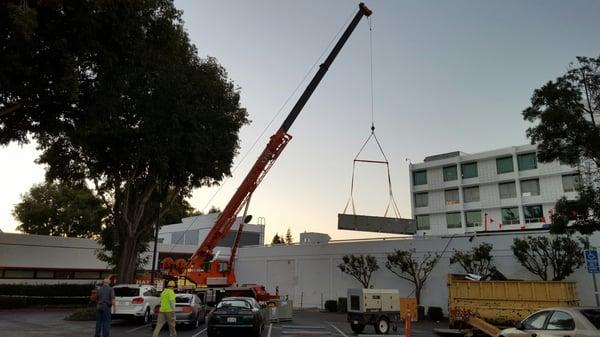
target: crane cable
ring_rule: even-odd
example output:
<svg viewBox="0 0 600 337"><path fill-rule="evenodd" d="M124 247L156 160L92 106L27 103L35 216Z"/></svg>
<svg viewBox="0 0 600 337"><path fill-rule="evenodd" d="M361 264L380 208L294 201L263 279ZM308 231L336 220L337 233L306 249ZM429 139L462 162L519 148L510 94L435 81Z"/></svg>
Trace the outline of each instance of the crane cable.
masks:
<svg viewBox="0 0 600 337"><path fill-rule="evenodd" d="M393 194L389 162L385 153L375 133L374 116L374 91L373 68L373 28L370 16L367 21L369 25L370 51L370 81L371 103L371 132L370 134L356 155L353 161L352 178L351 182L350 197L346 204L342 213L345 215L349 205L351 206L353 215L356 215L356 209L354 199L354 186L356 166L357 162L384 164L386 165L386 169L388 181L388 188L389 200L383 216L386 217L391 208L396 218L401 218L400 213ZM362 152L371 139L373 138L385 161L369 160L359 159L359 157Z"/></svg>

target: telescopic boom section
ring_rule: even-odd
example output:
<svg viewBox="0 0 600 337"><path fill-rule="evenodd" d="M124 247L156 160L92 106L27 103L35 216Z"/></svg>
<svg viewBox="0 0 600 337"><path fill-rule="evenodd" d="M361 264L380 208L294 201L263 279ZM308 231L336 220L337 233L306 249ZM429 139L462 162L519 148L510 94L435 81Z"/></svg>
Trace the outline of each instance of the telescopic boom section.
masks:
<svg viewBox="0 0 600 337"><path fill-rule="evenodd" d="M226 236L235 222L237 215L248 201L250 196L265 176L292 137L287 133L294 122L326 73L343 46L363 16L369 16L373 13L364 3L360 3L358 11L324 62L320 65L319 69L277 132L271 137L269 142L229 202L223 210L205 239L190 259L184 275L189 279L197 284L202 285L206 284L206 278L203 267L206 262L212 259L214 249L220 240Z"/></svg>

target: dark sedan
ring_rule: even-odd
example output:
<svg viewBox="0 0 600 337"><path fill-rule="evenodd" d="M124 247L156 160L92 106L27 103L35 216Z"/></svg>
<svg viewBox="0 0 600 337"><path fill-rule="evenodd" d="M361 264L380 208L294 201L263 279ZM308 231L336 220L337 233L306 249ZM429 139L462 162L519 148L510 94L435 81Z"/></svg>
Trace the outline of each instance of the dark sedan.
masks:
<svg viewBox="0 0 600 337"><path fill-rule="evenodd" d="M249 330L252 336L260 336L265 325L265 314L264 309L254 298L248 297L228 297L221 300L213 310L207 315L207 333L209 337L221 335L224 336L232 335L224 331L231 330L236 331L236 335L241 335L237 332L240 330Z"/></svg>
<svg viewBox="0 0 600 337"><path fill-rule="evenodd" d="M176 294L176 307L175 311L176 321L177 324L184 324L194 328L197 328L200 324L205 322L206 312L206 307L197 295L193 294ZM154 313L152 321L153 330L157 323L157 318L160 307L159 305L154 308ZM167 327L166 323L164 327Z"/></svg>

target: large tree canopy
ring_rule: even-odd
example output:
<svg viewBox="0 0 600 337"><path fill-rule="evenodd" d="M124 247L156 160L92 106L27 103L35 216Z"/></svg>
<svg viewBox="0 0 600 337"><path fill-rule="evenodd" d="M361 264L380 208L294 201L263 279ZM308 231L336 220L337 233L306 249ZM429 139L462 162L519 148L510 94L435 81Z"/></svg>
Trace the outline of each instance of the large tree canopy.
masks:
<svg viewBox="0 0 600 337"><path fill-rule="evenodd" d="M50 183L34 185L27 194L22 195L22 201L16 205L13 211L14 217L22 223L17 229L26 233L44 235L73 237L94 238L100 235L103 222L108 215L107 209L103 207L102 201L94 195L92 191L83 185L74 185Z"/></svg>
<svg viewBox="0 0 600 337"><path fill-rule="evenodd" d="M583 178L579 187L580 197L575 201L569 201L565 198L558 201L552 219L554 232L565 232L570 221L574 220L573 227L583 233L590 233L600 229L600 196L598 170L600 163L600 58L577 57L577 63L571 65L569 70L565 74L535 90L531 99L531 106L523 111L524 119L536 124L527 130L527 135L533 144L538 144L538 159L543 162L558 161L580 167Z"/></svg>
<svg viewBox="0 0 600 337"><path fill-rule="evenodd" d="M111 223L102 240L116 262L120 283L133 281L138 252L145 251L156 213L147 211L153 201L160 200L166 205L191 193L192 189L217 182L230 173L231 164L238 147L238 131L247 121L247 112L240 106L238 90L228 78L225 69L212 58L200 59L184 30L181 14L170 0L102 1L83 0L31 1L14 0L0 3L0 145L14 141L26 142L30 136L36 140L42 153L39 162L47 165L47 179L71 182L87 180L93 183L97 192L111 208Z"/></svg>

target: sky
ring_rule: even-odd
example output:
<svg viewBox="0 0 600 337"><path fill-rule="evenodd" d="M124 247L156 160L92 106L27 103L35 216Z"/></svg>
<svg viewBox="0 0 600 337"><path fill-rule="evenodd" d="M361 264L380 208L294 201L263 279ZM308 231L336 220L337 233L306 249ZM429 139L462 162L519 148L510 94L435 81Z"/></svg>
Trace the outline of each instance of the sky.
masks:
<svg viewBox="0 0 600 337"><path fill-rule="evenodd" d="M533 90L561 75L576 56L597 57L600 53L600 1L588 0L562 1L555 0L427 1L373 0L366 3L373 10L371 35L367 20L362 20L289 132L294 137L252 197L249 214L266 219L266 242L276 233L283 234L289 227L296 241L301 231L327 232L334 239L381 237L381 234L337 230L337 214L342 212L349 198L353 159L370 132L371 117L370 42L373 47L373 113L376 133L390 162L392 189L402 217L411 217L408 164L422 162L425 156L453 151L472 153L529 143L525 134L528 124L520 114L528 105ZM186 28L201 57L215 57L241 92L241 101L253 122L240 130L240 153L235 159L233 175L218 188L202 188L195 191L190 201L194 208L207 211L211 206L224 207L272 135L279 127L307 83L300 83L309 71L308 81L316 70L314 66L357 10L358 1L338 0L276 0L175 1L182 11ZM38 155L33 144L22 146L14 144L0 148L0 230L13 233L18 224L11 214L13 207L33 184L43 181L44 168L34 163ZM354 197L357 214L383 216L389 198L385 166L364 164L356 167ZM368 146L362 154L362 159L381 159L376 147Z"/></svg>

